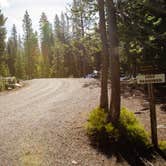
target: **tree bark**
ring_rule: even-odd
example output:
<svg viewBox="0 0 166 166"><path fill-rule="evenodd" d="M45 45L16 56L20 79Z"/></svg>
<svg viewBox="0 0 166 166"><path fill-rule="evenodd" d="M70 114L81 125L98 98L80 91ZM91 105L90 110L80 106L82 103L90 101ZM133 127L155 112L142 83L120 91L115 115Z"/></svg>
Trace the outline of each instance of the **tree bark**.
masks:
<svg viewBox="0 0 166 166"><path fill-rule="evenodd" d="M120 116L120 72L119 53L119 44L117 28L116 11L114 5L113 0L106 0L107 14L108 31L109 35L109 47L111 63L111 81L112 85L111 96L111 103L110 107L111 115L110 119L112 123L117 124Z"/></svg>
<svg viewBox="0 0 166 166"><path fill-rule="evenodd" d="M106 110L107 112L108 108L108 73L109 59L108 42L107 38L106 27L105 11L104 4L104 0L98 0L99 16L100 20L99 21L100 27L100 31L102 43L102 64L101 68L102 72L101 79L101 89L100 104L100 108L102 108Z"/></svg>

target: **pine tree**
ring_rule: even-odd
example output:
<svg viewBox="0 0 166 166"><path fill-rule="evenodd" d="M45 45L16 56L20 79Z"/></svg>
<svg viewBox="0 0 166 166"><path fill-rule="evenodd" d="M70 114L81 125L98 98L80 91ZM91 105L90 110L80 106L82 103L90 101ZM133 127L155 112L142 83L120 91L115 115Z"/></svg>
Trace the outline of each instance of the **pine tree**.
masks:
<svg viewBox="0 0 166 166"><path fill-rule="evenodd" d="M15 67L16 69L16 77L19 79L26 79L25 63L25 58L24 49L22 43L21 38L19 35L18 40L17 54Z"/></svg>
<svg viewBox="0 0 166 166"><path fill-rule="evenodd" d="M108 66L109 60L108 56L109 56L108 46L107 33L106 26L105 9L104 4L104 0L98 0L99 15L100 23L100 29L102 45L102 69L101 84L101 88L100 103L100 107L104 109L106 110L104 111L108 111L108 80Z"/></svg>
<svg viewBox="0 0 166 166"><path fill-rule="evenodd" d="M58 15L55 15L54 26L54 31L55 41L61 41L61 43L64 39L64 35L62 27L61 22Z"/></svg>
<svg viewBox="0 0 166 166"><path fill-rule="evenodd" d="M119 52L119 40L118 33L117 20L115 4L114 4L113 0L106 0L106 4L108 19L107 18L108 30L109 48L110 52L111 66L111 102L110 109L111 115L111 119L112 123L117 124L119 120L120 114L120 92L120 71Z"/></svg>
<svg viewBox="0 0 166 166"><path fill-rule="evenodd" d="M45 77L49 77L50 73L50 68L52 60L52 46L54 45L54 41L53 34L52 26L49 22L45 13L42 13L40 20L40 34L41 48L44 61L45 65L44 74Z"/></svg>
<svg viewBox="0 0 166 166"><path fill-rule="evenodd" d="M23 23L24 39L24 45L26 64L25 63L26 67L26 73L29 79L32 79L33 64L32 57L32 39L33 35L32 22L30 17L27 11L26 11L24 16Z"/></svg>
<svg viewBox="0 0 166 166"><path fill-rule="evenodd" d="M6 20L7 20L1 12L1 9L0 11L0 75L5 76L6 76L10 73L9 72L7 65L7 59L5 51L6 44L5 43L6 35L6 31L5 24Z"/></svg>
<svg viewBox="0 0 166 166"><path fill-rule="evenodd" d="M17 45L18 45L17 36L17 32L16 27L17 26L13 25L11 37L8 39L7 47L8 59L8 63L9 69L11 76L15 76L16 74L16 65L15 67L16 63L17 53L18 53L17 50L18 52L17 48L18 50Z"/></svg>
<svg viewBox="0 0 166 166"><path fill-rule="evenodd" d="M42 76L42 70L41 66L40 57L41 55L39 46L38 41L38 35L36 31L34 34L33 32L32 39L32 61L33 61L32 65L33 63L32 70L33 68L32 73L33 78L40 78L38 77Z"/></svg>
<svg viewBox="0 0 166 166"><path fill-rule="evenodd" d="M77 38L85 37L84 36L84 19L83 21L84 16L83 18L84 12L84 4L82 0L73 0L71 11L72 17L72 28L73 36Z"/></svg>

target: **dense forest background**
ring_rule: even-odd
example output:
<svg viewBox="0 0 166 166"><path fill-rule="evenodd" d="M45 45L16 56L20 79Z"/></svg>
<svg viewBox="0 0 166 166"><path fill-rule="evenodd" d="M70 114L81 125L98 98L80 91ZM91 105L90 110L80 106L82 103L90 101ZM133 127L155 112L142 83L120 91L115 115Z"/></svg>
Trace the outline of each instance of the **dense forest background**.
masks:
<svg viewBox="0 0 166 166"><path fill-rule="evenodd" d="M83 77L94 70L100 71L101 67L101 49L102 49L99 31L99 20L97 2L92 0L73 0L73 1L66 11L61 13L61 16L56 15L53 24L48 20L46 13L42 13L39 22L40 27L39 31L34 31L32 27L32 21L30 16L26 10L23 19L23 34L21 37L14 24L10 38L6 39L7 33L5 26L6 18L0 9L0 76L15 76L21 79L43 78L58 77L56 78L67 77ZM116 11L116 15L118 23L118 32L120 45L119 47L120 55L121 71L127 75L134 76L139 72L139 67L143 64L157 64L159 69L165 72L166 60L166 0L126 0L124 1L118 1L115 3Z"/></svg>

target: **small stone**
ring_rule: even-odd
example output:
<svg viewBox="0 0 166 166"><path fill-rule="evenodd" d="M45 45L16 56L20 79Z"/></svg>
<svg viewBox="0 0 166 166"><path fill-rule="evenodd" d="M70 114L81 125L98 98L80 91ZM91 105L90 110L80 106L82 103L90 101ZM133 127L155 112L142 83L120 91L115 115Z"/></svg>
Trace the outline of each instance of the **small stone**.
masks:
<svg viewBox="0 0 166 166"><path fill-rule="evenodd" d="M74 159L72 162L72 164L77 165L78 163L78 161L77 163Z"/></svg>

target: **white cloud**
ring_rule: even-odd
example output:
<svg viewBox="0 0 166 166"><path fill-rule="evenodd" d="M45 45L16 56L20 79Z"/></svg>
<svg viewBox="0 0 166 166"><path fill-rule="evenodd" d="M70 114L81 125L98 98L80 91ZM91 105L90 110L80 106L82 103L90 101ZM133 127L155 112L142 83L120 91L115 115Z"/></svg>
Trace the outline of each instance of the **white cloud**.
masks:
<svg viewBox="0 0 166 166"><path fill-rule="evenodd" d="M3 8L9 7L9 3L8 0L0 0L0 7Z"/></svg>

